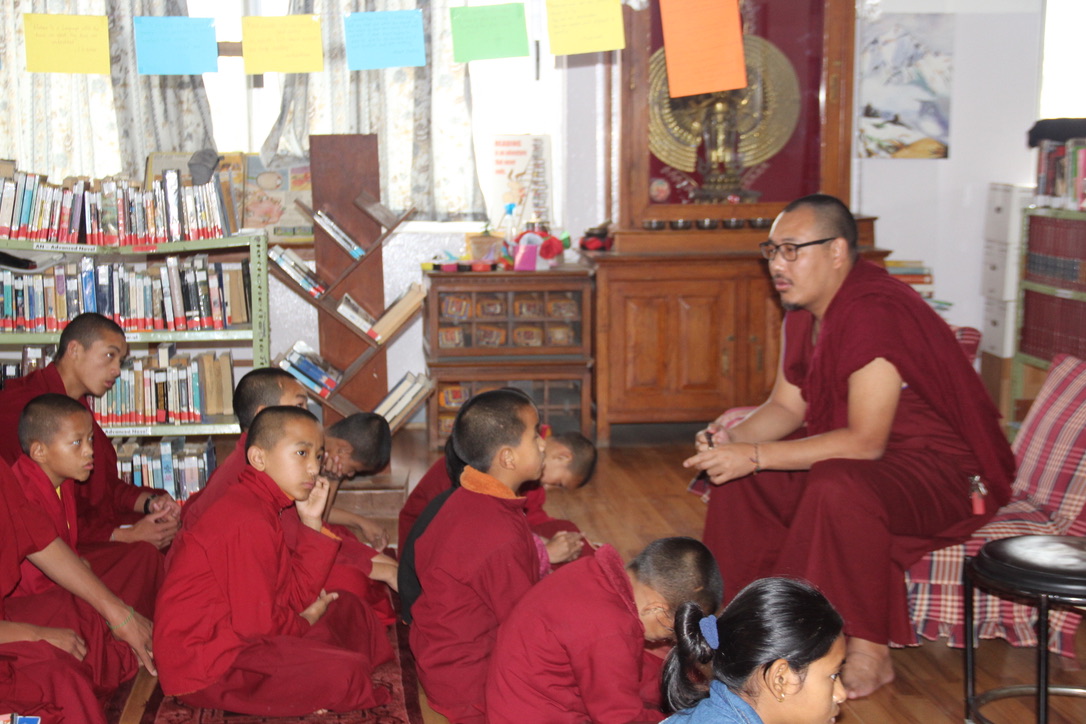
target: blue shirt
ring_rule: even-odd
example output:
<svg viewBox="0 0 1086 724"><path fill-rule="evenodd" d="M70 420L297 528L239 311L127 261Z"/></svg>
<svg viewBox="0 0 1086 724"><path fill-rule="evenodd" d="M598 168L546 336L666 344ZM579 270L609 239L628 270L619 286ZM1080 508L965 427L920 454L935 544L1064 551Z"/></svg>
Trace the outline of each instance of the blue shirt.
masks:
<svg viewBox="0 0 1086 724"><path fill-rule="evenodd" d="M710 683L710 696L702 700L694 707L678 712L665 720L664 724L762 724L762 720L750 705L738 695L733 693L721 682L715 680Z"/></svg>

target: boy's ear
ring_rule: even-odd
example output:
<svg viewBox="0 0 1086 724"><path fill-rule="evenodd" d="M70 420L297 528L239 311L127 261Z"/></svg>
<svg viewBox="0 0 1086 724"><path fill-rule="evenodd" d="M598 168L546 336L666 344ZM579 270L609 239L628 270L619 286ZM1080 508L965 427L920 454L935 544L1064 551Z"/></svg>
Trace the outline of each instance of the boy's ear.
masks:
<svg viewBox="0 0 1086 724"><path fill-rule="evenodd" d="M266 461L265 452L263 449L256 446L250 446L247 451L246 454L248 462L257 470L264 471L266 467Z"/></svg>
<svg viewBox="0 0 1086 724"><path fill-rule="evenodd" d="M511 470L516 467L516 451L510 446L503 446L498 452L495 457L496 462L498 466L504 469Z"/></svg>
<svg viewBox="0 0 1086 724"><path fill-rule="evenodd" d="M35 440L31 442L29 454L30 458L40 465L48 456L48 448L43 442Z"/></svg>

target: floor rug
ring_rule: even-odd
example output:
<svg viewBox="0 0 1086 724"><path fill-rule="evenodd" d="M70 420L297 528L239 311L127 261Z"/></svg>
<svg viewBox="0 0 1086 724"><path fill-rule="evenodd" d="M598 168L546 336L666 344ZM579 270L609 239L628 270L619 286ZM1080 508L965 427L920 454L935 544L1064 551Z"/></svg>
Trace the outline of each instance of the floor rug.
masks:
<svg viewBox="0 0 1086 724"><path fill-rule="evenodd" d="M187 706L174 697L161 697L156 704L155 697L149 702L148 711L156 711L153 724L405 724L423 724L418 698L418 686L414 661L408 645L407 627L401 623L387 629L394 654L393 659L380 666L374 673L375 686L389 689L392 698L388 704L369 710L341 713L314 714L298 717L271 717L247 715L208 709L195 709Z"/></svg>

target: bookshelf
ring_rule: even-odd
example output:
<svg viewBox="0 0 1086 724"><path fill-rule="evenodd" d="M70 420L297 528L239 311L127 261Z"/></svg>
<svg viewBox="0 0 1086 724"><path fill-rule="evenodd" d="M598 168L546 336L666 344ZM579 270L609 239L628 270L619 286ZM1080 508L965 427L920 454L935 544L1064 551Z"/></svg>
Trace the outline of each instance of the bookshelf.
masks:
<svg viewBox="0 0 1086 724"><path fill-rule="evenodd" d="M21 251L52 252L63 257L53 266L44 270L4 271L0 274L5 304L0 313L0 353L20 350L27 345L53 345L59 340L62 321L88 310L82 297L75 306L62 311L37 297L35 303L55 312L55 329L40 330L41 322L34 331L20 330L9 313L15 313L15 278L54 275L54 283L59 276L58 266L68 274L73 264L88 264L94 269L88 281L97 293L98 269L124 289L113 298L121 302L113 317L123 327L134 358L145 359L154 356L151 345L170 345L162 354L166 359L192 352L192 370L197 369L196 356L219 353L220 373L232 375L233 352L251 353L253 366L266 366L270 362L267 247L266 236L262 233L199 240L166 242L131 246L108 246L0 238L0 250L16 254ZM175 262L180 273L198 256L209 265L208 269L223 279L214 295L208 293L214 286L195 286L187 298L195 308L197 317L212 307L211 295L219 302L214 322L201 317L196 329L168 329L162 287L169 283L158 284L157 272ZM141 421L112 423L101 418L103 428L110 437L208 436L236 434L240 431L231 412L220 410L218 415L203 415L197 420L145 424ZM229 289L224 265L237 275L233 289ZM219 389L224 395L233 384L221 375ZM225 303L244 306L246 312L235 306L236 314L232 314ZM152 303L141 306L138 288L147 292L141 299ZM178 368L177 374L184 377L190 368ZM193 284L200 264L194 262ZM190 418L200 413L190 409L186 413ZM141 288L133 280L143 278ZM226 351L232 356L223 360Z"/></svg>
<svg viewBox="0 0 1086 724"><path fill-rule="evenodd" d="M543 422L557 431L577 430L587 435L591 433L592 356L592 273L585 265L570 265L552 270L535 272L428 272L429 289L424 313L426 358L436 389L429 402L428 437L431 447L443 446L460 405L472 396L486 390L507 386L521 389L535 400Z"/></svg>
<svg viewBox="0 0 1086 724"><path fill-rule="evenodd" d="M377 409L388 387L384 350L402 334L420 311L425 292L416 284L391 305L384 302L382 248L398 227L414 213L413 209L396 215L378 200L379 181L376 136L348 135L311 136L311 162L313 185L313 207L302 210L315 221L314 242L315 273L303 264L270 264L271 273L318 311L322 360L341 372L333 389L303 384L311 397L336 416L345 417L361 411ZM395 432L411 416L402 409L389 422ZM417 410L425 399L413 401L406 411ZM335 220L331 227L317 220L324 215ZM343 311L349 295L353 311ZM421 389L427 395L433 385ZM275 362L284 367L285 358Z"/></svg>
<svg viewBox="0 0 1086 724"><path fill-rule="evenodd" d="M1027 210L1024 222L1025 241L1022 252L1017 317L1018 342L1011 368L1011 392L1016 420L1021 420L1033 399L1053 358L1062 352L1086 359L1086 257L1086 212L1044 208Z"/></svg>

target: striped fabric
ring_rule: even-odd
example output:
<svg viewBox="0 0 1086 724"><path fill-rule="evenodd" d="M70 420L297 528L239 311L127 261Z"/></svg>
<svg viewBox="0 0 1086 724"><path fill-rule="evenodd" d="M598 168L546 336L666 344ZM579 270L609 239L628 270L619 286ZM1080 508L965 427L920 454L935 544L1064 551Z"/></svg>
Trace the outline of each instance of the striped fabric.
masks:
<svg viewBox="0 0 1086 724"><path fill-rule="evenodd" d="M966 543L935 551L910 568L905 578L909 591L910 614L917 634L929 639L946 637L951 646L963 645L961 580L965 555L974 556L985 542L1010 536L1032 534L1055 535L1086 535L1086 514L1082 511L1086 497L1086 362L1063 354L1054 359L1048 375L1013 445L1018 468L1011 501ZM978 591L975 607L976 618L982 638L1003 638L1017 646L1036 646L1036 608ZM1069 609L1054 609L1051 614L1050 651L1074 657L1074 634L1082 615ZM907 646L918 642L914 640L894 643Z"/></svg>

